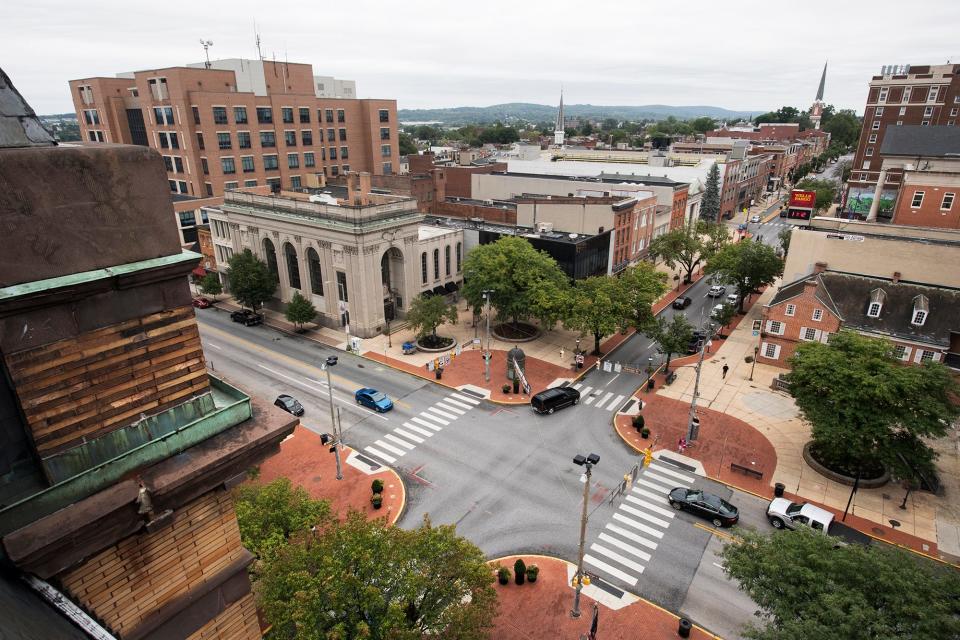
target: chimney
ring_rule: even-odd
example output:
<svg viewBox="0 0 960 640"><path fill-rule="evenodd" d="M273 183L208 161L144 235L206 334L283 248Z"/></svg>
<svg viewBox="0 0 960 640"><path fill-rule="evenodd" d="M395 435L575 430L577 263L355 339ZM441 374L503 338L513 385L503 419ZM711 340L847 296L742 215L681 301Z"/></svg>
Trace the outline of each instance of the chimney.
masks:
<svg viewBox="0 0 960 640"><path fill-rule="evenodd" d="M894 284L899 283L899 282L901 278L901 272L897 271L896 270L893 274L892 281Z"/></svg>
<svg viewBox="0 0 960 640"><path fill-rule="evenodd" d="M813 294L818 287L818 283L816 279L811 278L804 282L804 293Z"/></svg>
<svg viewBox="0 0 960 640"><path fill-rule="evenodd" d="M816 262L814 268L814 274L818 274L822 273L826 270L828 266L826 262Z"/></svg>
<svg viewBox="0 0 960 640"><path fill-rule="evenodd" d="M349 172L347 175L347 201L350 206L364 206L369 204L369 196L371 185L371 180L369 172Z"/></svg>

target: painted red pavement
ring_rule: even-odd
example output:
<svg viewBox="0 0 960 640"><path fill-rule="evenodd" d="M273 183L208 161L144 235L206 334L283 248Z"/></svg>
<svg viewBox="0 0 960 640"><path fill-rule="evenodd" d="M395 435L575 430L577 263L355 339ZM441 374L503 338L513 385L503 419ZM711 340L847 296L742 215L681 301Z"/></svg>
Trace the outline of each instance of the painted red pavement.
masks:
<svg viewBox="0 0 960 640"><path fill-rule="evenodd" d="M511 580L508 585L495 584L500 604L500 611L490 637L499 640L574 639L587 636L590 630L594 600L581 594L581 617L575 620L568 615L573 603L574 592L567 582L567 563L558 559L541 556L520 556L502 558L491 562L492 565L500 564L512 570L515 558L522 557L527 565L535 564L540 568L537 582L517 585ZM679 617L653 604L642 600L618 610L612 610L600 604L596 638L604 640L658 640L678 637ZM694 626L689 637L695 640L717 639L718 637Z"/></svg>

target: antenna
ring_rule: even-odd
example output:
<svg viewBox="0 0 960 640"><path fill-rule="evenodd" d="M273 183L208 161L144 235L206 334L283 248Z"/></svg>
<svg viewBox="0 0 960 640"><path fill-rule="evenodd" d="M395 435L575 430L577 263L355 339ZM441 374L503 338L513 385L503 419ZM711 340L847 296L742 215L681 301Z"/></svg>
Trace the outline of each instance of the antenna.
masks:
<svg viewBox="0 0 960 640"><path fill-rule="evenodd" d="M209 55L209 47L213 46L213 41L201 39L200 42L204 49L206 58L205 68L210 70L211 66Z"/></svg>
<svg viewBox="0 0 960 640"><path fill-rule="evenodd" d="M258 53L258 58L261 62L263 59L261 48L261 41L260 36L257 30L256 22L254 19L255 41L256 46Z"/></svg>

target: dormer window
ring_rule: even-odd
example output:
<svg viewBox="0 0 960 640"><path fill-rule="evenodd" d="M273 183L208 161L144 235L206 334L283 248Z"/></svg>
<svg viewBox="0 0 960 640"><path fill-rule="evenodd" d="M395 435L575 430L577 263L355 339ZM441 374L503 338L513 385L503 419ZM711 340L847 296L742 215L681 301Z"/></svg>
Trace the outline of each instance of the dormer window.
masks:
<svg viewBox="0 0 960 640"><path fill-rule="evenodd" d="M886 296L884 290L878 288L871 292L867 312L868 317L879 318Z"/></svg>
<svg viewBox="0 0 960 640"><path fill-rule="evenodd" d="M921 326L924 324L929 312L929 302L927 297L922 295L917 295L913 301L914 303L911 323L915 326Z"/></svg>

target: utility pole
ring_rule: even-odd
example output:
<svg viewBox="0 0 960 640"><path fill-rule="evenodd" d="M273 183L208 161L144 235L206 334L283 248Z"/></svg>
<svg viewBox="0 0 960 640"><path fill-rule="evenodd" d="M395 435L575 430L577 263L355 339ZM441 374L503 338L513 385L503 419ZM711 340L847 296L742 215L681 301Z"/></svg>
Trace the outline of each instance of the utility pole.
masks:
<svg viewBox="0 0 960 640"><path fill-rule="evenodd" d="M580 607L580 593L584 584L589 584L589 579L584 576L583 565L586 528L588 518L588 507L590 484L593 466L598 463L600 458L597 454L592 453L585 457L579 454L573 458L573 462L580 466L585 466L585 477L581 519L577 571L574 578L575 594L573 607L569 615L574 618L579 618L581 614Z"/></svg>
<svg viewBox="0 0 960 640"><path fill-rule="evenodd" d="M491 357L490 344L490 297L494 290L484 290L483 295L485 300L486 326L486 350L484 354L485 374L485 381L489 382L491 378L490 369L490 361Z"/></svg>
<svg viewBox="0 0 960 640"><path fill-rule="evenodd" d="M707 326L711 328L706 334L701 348L696 370L695 385L692 397L688 418L687 442L692 442L697 439L699 430L699 420L696 416L696 408L702 364L706 352L707 346L713 335L713 325L707 322Z"/></svg>
<svg viewBox="0 0 960 640"><path fill-rule="evenodd" d="M342 447L340 430L338 429L334 411L333 389L330 371L331 364L325 363L320 366L326 373L328 387L331 422L331 427L334 432L334 449L336 464L336 476L337 480L343 480L340 453Z"/></svg>

